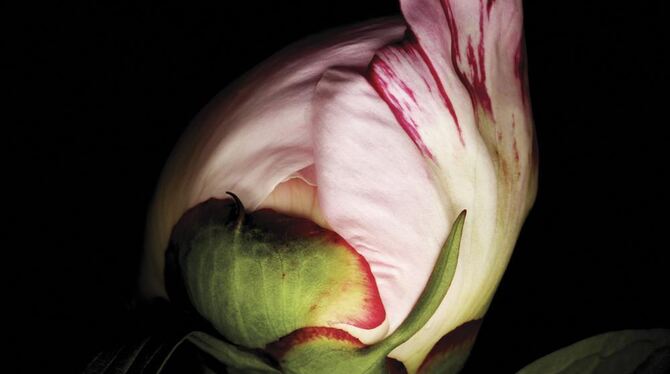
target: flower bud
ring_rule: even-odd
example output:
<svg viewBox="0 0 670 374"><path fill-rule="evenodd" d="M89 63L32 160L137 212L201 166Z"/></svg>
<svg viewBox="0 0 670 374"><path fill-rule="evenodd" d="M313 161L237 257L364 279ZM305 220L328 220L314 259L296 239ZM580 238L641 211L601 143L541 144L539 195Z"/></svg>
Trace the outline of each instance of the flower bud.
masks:
<svg viewBox="0 0 670 374"><path fill-rule="evenodd" d="M287 372L300 372L295 365L316 368L326 362L347 361L336 370L355 370L355 365L370 365L380 371L395 366L379 359L396 358L408 372L452 372L462 366L509 259L522 224L536 195L537 155L526 79L521 0L400 0L404 19L383 19L327 33L296 44L275 55L221 93L199 114L176 148L164 170L149 215L141 284L144 295L167 297L164 280L165 252L171 244L190 300L196 308L225 338L240 346L272 351ZM230 211L239 211L243 218L229 218ZM231 199L227 191L233 191L240 199ZM433 292L441 281L448 286ZM350 352L336 360L339 351Z"/></svg>

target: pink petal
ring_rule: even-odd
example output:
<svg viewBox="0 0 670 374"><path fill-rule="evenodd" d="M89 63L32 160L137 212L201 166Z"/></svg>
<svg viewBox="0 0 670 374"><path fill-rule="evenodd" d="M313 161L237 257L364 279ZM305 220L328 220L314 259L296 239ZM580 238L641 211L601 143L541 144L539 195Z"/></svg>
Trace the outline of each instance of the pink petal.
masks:
<svg viewBox="0 0 670 374"><path fill-rule="evenodd" d="M424 58L452 102L459 121L465 123L474 120L494 159L499 153L503 158L499 167L512 174L528 169L534 160L529 158L518 160L525 155L532 154L532 122L528 97L523 38L521 0L400 0L403 14L409 25L414 42L406 42L421 51ZM485 114L486 125L477 114L480 110ZM470 114L463 111L471 111L475 117Z"/></svg>
<svg viewBox="0 0 670 374"><path fill-rule="evenodd" d="M446 233L447 220L435 185L424 158L396 121L390 109L378 96L366 79L355 72L339 69L328 71L319 82L313 108L316 172L319 199L325 216L331 227L368 260L385 306L391 332L403 321L413 306L427 281Z"/></svg>
<svg viewBox="0 0 670 374"><path fill-rule="evenodd" d="M225 90L200 113L173 152L164 170L149 214L140 291L147 297L166 296L163 284L163 256L172 227L187 209L212 197L223 198L226 191L234 191L250 210L256 208L271 192L280 183L313 164L311 126L307 113L314 93L314 87L325 70L332 66L344 66L364 70L376 49L402 36L404 24L397 19L382 19L316 36L288 48L269 59Z"/></svg>
<svg viewBox="0 0 670 374"><path fill-rule="evenodd" d="M440 307L426 327L390 355L403 361L409 370L416 370L432 346L445 334L460 325L483 315L508 260L521 224L532 202L535 179L532 122L525 84L520 0L401 0L401 8L410 28L404 41L379 50L370 67L368 78L416 145L434 164L439 180L449 223L461 209L468 209L468 220L461 243L459 262L451 288Z"/></svg>

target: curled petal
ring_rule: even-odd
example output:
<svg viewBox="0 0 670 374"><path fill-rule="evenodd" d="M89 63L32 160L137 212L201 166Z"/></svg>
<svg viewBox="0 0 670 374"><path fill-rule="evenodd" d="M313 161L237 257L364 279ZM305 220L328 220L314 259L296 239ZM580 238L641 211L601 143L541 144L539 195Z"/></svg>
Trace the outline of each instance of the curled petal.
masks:
<svg viewBox="0 0 670 374"><path fill-rule="evenodd" d="M256 209L279 184L296 176L298 172L313 164L311 131L308 111L316 84L324 71L333 66L344 66L364 71L375 50L390 42L401 38L405 28L401 20L394 18L373 21L310 38L284 50L262 64L225 90L198 115L173 152L163 172L149 213L139 291L146 297L166 296L163 281L163 256L173 226L186 210L210 198L224 198L226 191L235 191L250 209Z"/></svg>
<svg viewBox="0 0 670 374"><path fill-rule="evenodd" d="M404 362L410 371L416 370L430 349L442 336L465 323L482 317L505 268L522 222L534 199L536 179L536 153L526 83L521 22L521 3L517 0L477 1L455 0L400 1L410 30L403 42L385 47L377 53L370 67L368 78L394 113L399 123L433 167L441 186L441 194L449 219L460 209L468 209L470 225L466 227L461 245L461 255L453 284L439 309L425 328L393 352L392 356Z"/></svg>
<svg viewBox="0 0 670 374"><path fill-rule="evenodd" d="M314 106L314 116L316 176L321 207L330 226L366 258L377 281L392 332L402 322L414 305L432 270L438 253L446 236L447 217L441 205L437 187L430 171L421 154L395 121L392 113L364 77L354 72L342 70L331 70L324 75L318 86Z"/></svg>

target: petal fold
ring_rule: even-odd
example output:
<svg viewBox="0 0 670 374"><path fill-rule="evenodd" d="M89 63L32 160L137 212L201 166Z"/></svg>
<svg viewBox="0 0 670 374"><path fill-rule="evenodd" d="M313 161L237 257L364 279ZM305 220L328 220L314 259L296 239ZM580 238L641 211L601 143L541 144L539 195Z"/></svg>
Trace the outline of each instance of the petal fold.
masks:
<svg viewBox="0 0 670 374"><path fill-rule="evenodd" d="M519 0L473 1L469 0L401 0L401 7L409 28L403 42L386 46L377 52L366 76L395 115L397 121L425 157L435 176L448 221L452 221L459 210L467 209L469 216L463 235L460 258L453 284L438 310L423 330L393 352L391 356L402 361L411 373L416 371L429 350L446 334L462 324L483 316L505 268L522 224L535 196L537 158L528 96L523 49L521 4Z"/></svg>
<svg viewBox="0 0 670 374"><path fill-rule="evenodd" d="M149 213L140 283L140 293L145 297L166 297L163 281L164 253L173 226L186 210L210 198L224 198L226 191L234 191L252 211L281 183L313 164L311 132L308 111L316 84L325 70L333 66L343 66L364 71L375 50L390 42L401 38L405 29L404 23L396 18L386 18L336 30L307 39L283 50L260 65L222 92L203 109L180 140L163 170Z"/></svg>
<svg viewBox="0 0 670 374"><path fill-rule="evenodd" d="M396 121L390 109L378 96L366 79L356 72L334 68L324 75L317 88L313 112L315 146L314 151L319 200L324 214L331 227L366 258L376 279L392 332L402 322L414 305L425 285L447 232L447 217L443 208L435 181L422 155Z"/></svg>

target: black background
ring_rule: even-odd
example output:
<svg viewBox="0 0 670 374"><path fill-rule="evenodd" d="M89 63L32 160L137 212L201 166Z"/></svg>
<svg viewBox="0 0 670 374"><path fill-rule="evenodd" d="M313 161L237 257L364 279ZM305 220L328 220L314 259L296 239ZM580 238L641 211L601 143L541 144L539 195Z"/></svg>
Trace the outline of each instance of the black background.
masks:
<svg viewBox="0 0 670 374"><path fill-rule="evenodd" d="M12 312L8 341L17 352L9 357L19 372L79 372L96 351L135 328L129 313L143 235L145 212L164 161L189 120L226 84L288 43L321 30L398 12L395 0L342 0L335 2L301 1L218 2L210 5L169 1L51 4L32 4L2 9L6 81L2 88L11 98L2 118L3 142L10 153L5 156L5 215L8 219L3 242L3 277L9 292L4 294L3 309ZM669 327L667 299L669 272L667 169L668 85L668 40L664 33L667 8L662 0L620 4L611 1L587 2L527 1L525 19L531 91L541 155L539 195L505 276L492 304L466 372L512 372L544 354L591 335L616 329Z"/></svg>

